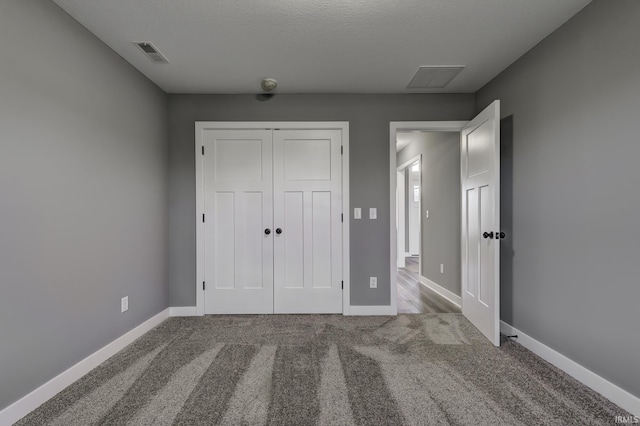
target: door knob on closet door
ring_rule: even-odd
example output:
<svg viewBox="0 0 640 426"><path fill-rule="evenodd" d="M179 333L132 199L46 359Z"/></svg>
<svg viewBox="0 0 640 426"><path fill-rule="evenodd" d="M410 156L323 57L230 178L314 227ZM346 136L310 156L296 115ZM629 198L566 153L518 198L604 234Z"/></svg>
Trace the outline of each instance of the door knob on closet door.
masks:
<svg viewBox="0 0 640 426"><path fill-rule="evenodd" d="M266 228L264 232L267 236L268 235L271 233L271 230L268 228Z"/></svg>
<svg viewBox="0 0 640 426"><path fill-rule="evenodd" d="M282 233L282 229L281 228L277 228L276 230L276 234L280 234Z"/></svg>
<svg viewBox="0 0 640 426"><path fill-rule="evenodd" d="M492 232L485 232L484 231L483 236L486 240L487 238L489 239L493 239L494 237L494 233Z"/></svg>

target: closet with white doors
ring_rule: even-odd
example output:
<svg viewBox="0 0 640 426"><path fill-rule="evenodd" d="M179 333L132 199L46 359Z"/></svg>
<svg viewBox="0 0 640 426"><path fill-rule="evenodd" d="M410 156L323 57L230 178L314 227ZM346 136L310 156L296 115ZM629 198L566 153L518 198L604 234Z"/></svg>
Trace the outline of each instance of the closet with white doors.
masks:
<svg viewBox="0 0 640 426"><path fill-rule="evenodd" d="M207 314L328 313L343 313L343 221L342 161L343 140L348 129L346 122L332 128L331 123L307 123L308 128L297 122L295 128L269 127L269 123L232 123L198 122L196 126L196 187L199 211L197 217L198 308Z"/></svg>

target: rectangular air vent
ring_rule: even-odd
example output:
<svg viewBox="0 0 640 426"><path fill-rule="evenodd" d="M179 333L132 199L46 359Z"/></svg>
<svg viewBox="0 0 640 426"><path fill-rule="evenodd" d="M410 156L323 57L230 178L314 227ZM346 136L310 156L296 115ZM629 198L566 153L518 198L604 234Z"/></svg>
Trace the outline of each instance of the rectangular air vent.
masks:
<svg viewBox="0 0 640 426"><path fill-rule="evenodd" d="M163 54L150 42L132 42L137 46L138 46L141 50L152 62L157 63L167 63L169 62Z"/></svg>
<svg viewBox="0 0 640 426"><path fill-rule="evenodd" d="M464 66L421 66L407 87L409 89L428 89L445 88L464 68Z"/></svg>

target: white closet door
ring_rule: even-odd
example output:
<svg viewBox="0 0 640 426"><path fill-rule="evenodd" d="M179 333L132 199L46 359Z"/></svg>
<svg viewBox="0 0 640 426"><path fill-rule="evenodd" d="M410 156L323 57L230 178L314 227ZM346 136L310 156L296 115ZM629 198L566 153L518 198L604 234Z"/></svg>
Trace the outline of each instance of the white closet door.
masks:
<svg viewBox="0 0 640 426"><path fill-rule="evenodd" d="M341 161L341 130L281 130L274 132L274 225L276 231L274 238L274 313L342 313L342 286Z"/></svg>
<svg viewBox="0 0 640 426"><path fill-rule="evenodd" d="M272 152L272 132L268 130L204 130L203 139L204 153L205 223L205 313L212 314L234 313L239 314L262 313L273 313L273 232Z"/></svg>

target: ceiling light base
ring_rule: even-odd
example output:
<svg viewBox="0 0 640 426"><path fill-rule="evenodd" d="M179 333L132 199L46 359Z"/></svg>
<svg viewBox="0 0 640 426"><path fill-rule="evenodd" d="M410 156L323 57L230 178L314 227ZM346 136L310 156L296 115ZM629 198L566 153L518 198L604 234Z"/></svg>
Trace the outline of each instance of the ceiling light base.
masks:
<svg viewBox="0 0 640 426"><path fill-rule="evenodd" d="M262 89L266 92L269 92L273 90L277 87L277 82L275 79L271 78L266 78L262 80L261 85Z"/></svg>

